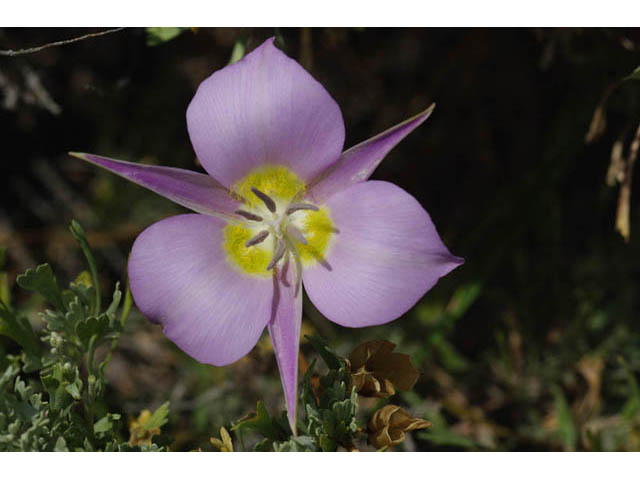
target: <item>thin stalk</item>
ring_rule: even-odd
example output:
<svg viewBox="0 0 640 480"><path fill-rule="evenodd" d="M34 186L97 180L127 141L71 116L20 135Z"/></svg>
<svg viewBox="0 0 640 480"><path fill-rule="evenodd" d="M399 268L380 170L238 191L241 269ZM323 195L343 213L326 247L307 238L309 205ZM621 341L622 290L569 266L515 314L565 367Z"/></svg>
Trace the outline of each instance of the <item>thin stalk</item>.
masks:
<svg viewBox="0 0 640 480"><path fill-rule="evenodd" d="M93 315L98 315L101 310L101 300L98 273L95 260L89 246L84 230L78 222L72 219L70 230L74 237L80 245L89 265L89 267L95 292L95 298Z"/></svg>
<svg viewBox="0 0 640 480"><path fill-rule="evenodd" d="M131 292L129 286L129 282L127 281L124 304L123 305L120 320L121 329L123 329L125 325L133 303L132 298ZM99 373L101 377L104 375L104 370L110 361L119 343L120 333L117 333L112 340L109 351L104 359L99 366Z"/></svg>

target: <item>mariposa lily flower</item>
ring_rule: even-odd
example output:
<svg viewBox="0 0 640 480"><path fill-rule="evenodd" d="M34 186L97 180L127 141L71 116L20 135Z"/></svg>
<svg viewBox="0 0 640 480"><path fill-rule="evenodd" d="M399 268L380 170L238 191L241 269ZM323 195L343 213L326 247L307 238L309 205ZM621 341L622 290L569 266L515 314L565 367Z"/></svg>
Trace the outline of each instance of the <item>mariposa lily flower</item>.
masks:
<svg viewBox="0 0 640 480"><path fill-rule="evenodd" d="M131 163L86 153L71 154L109 170L196 212L167 218L148 227L135 239L128 265L131 290L137 306L147 318L162 325L165 335L197 361L220 366L235 362L253 349L265 327L269 330L281 376L290 424L295 433L297 372L302 305L301 282L310 300L329 320L349 328L384 324L404 314L443 276L462 263L462 259L451 254L441 240L427 212L411 195L388 181L366 181L388 152L432 113L433 107L342 153L345 129L340 109L325 89L295 61L287 56L270 39L241 60L212 74L201 83L187 110L187 127L197 156L208 175L180 169Z"/></svg>

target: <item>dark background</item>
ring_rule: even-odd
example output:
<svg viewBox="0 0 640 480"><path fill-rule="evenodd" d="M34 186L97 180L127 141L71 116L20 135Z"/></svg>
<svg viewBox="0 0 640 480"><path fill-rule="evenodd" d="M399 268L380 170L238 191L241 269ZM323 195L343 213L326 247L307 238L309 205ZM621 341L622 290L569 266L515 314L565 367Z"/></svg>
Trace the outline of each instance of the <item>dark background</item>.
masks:
<svg viewBox="0 0 640 480"><path fill-rule="evenodd" d="M414 195L429 212L449 249L467 262L444 279L406 316L384 327L350 330L329 323L306 301L304 330L320 332L343 355L367 338L387 338L397 343L399 351L409 353L423 374L415 390L394 400L435 423L431 432L414 434L402 448L419 450L484 449L513 450L640 450L640 395L636 382L640 367L640 326L638 308L640 217L638 197L632 193L629 242L615 231L619 186L605 183L613 143L621 140L626 155L640 119L640 81L619 82L640 65L640 29L189 29L167 43L148 47L146 29L130 29L27 55L0 58L0 244L8 247L10 278L39 263L50 262L64 283L86 267L67 227L73 217L83 224L96 251L105 291L126 278L126 258L135 236L148 225L183 209L143 189L65 155L69 151L84 151L129 160L198 170L186 130L185 111L200 81L228 63L235 42L243 38L249 50L276 34L285 52L302 63L328 90L343 110L347 148L437 103L433 116L389 154L372 178L390 180ZM269 340L264 338L248 357L225 369L200 365L178 350L136 312L109 371L111 408L131 416L171 399L171 431L178 449L201 448L218 429L250 411L261 397L272 410L282 406L282 396ZM0 29L0 50L25 48L97 31L93 29L11 29ZM585 140L596 107L605 95L606 129L588 144ZM40 304L25 305L36 323ZM9 340L0 339L0 349L10 352ZM12 291L18 305L23 298L17 288Z"/></svg>

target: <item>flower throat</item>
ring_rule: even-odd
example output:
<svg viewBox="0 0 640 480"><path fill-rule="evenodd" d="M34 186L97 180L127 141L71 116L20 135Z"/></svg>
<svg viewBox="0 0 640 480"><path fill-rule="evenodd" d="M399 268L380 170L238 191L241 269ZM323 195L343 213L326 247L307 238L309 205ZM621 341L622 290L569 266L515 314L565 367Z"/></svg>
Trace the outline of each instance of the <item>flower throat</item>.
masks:
<svg viewBox="0 0 640 480"><path fill-rule="evenodd" d="M224 230L224 248L231 264L243 273L255 276L269 277L275 273L281 272L283 280L294 264L296 271L296 294L299 289L302 267L321 263L326 264L324 258L332 242L332 238L338 231L334 226L327 206L318 206L305 200L306 185L292 172L285 166L267 166L254 170L232 187L232 194L239 198L243 204L234 212L238 219L231 220Z"/></svg>

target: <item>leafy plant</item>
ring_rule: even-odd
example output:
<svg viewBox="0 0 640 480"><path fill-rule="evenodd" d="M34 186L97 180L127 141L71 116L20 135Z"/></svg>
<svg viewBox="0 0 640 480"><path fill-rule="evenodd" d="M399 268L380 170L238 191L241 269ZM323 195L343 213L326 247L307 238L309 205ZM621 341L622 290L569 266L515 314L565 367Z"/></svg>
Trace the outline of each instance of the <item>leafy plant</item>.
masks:
<svg viewBox="0 0 640 480"><path fill-rule="evenodd" d="M97 270L85 233L79 223L72 221L70 230L84 252L91 274L83 273L65 289L61 289L50 265L46 264L28 270L17 278L17 284L24 289L42 296L51 307L40 314L45 327L37 331L26 317L13 309L7 302L7 294L0 301L0 334L7 336L23 347L18 355L7 355L0 378L0 451L85 451L164 450L165 446L150 442L140 445L131 445L122 436L121 413L105 412L101 401L106 389L105 369L118 345L119 338L132 305L131 295L127 288L123 303L120 287L116 284L111 301L106 309L102 309ZM151 416L152 428L159 428L166 422L168 403ZM96 348L107 344L107 354L101 362L96 359Z"/></svg>

